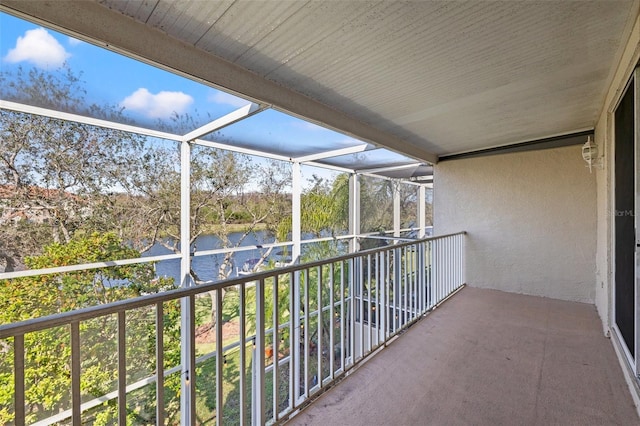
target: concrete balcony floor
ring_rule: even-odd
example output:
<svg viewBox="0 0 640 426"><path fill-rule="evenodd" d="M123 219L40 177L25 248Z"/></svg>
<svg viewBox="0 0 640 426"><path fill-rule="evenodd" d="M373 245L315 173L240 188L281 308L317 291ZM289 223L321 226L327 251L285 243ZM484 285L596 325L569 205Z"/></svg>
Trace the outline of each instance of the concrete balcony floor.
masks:
<svg viewBox="0 0 640 426"><path fill-rule="evenodd" d="M611 343L603 334L601 324L593 305L466 287L395 341L289 421L288 425L622 425L639 425L640 421Z"/></svg>

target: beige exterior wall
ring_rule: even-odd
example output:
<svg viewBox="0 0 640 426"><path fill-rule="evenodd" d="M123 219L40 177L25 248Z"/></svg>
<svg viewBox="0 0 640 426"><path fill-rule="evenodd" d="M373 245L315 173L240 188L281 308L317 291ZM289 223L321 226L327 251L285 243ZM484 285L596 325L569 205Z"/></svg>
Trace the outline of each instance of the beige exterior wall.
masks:
<svg viewBox="0 0 640 426"><path fill-rule="evenodd" d="M563 148L498 155L442 162L435 167L434 200L434 227L435 235L466 230L468 234L466 244L466 278L469 285L518 293L542 296L566 300L593 303L595 298L596 220L596 176L588 171L582 158L580 145Z"/></svg>

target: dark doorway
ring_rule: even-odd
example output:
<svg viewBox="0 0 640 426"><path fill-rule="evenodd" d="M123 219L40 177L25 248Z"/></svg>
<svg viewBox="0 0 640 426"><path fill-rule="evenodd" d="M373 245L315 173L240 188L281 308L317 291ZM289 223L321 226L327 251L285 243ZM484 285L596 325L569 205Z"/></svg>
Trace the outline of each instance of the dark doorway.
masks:
<svg viewBox="0 0 640 426"><path fill-rule="evenodd" d="M635 197L634 181L635 171L634 137L635 129L635 122L634 87L636 82L632 81L615 112L615 208L614 212L615 230L615 322L631 355L635 358L635 294L634 290L635 276L635 228L634 219Z"/></svg>

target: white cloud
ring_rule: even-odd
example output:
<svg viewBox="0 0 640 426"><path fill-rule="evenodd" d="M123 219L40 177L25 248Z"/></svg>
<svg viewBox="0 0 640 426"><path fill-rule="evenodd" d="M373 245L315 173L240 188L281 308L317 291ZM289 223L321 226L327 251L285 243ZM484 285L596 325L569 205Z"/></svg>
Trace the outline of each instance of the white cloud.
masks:
<svg viewBox="0 0 640 426"><path fill-rule="evenodd" d="M224 92L215 91L210 93L208 97L208 101L221 104L225 104L237 107L239 108L245 106L251 102L246 100Z"/></svg>
<svg viewBox="0 0 640 426"><path fill-rule="evenodd" d="M18 37L15 47L8 52L4 59L10 63L29 62L41 68L56 68L62 66L66 59L71 56L57 40L43 28L38 28L24 32L24 36Z"/></svg>
<svg viewBox="0 0 640 426"><path fill-rule="evenodd" d="M192 97L182 92L161 91L155 94L150 93L146 88L140 88L121 101L121 106L141 113L151 118L169 118L174 112L179 114L184 112L193 101Z"/></svg>
<svg viewBox="0 0 640 426"><path fill-rule="evenodd" d="M72 37L68 37L68 44L71 46L76 46L81 44L84 43L83 41Z"/></svg>

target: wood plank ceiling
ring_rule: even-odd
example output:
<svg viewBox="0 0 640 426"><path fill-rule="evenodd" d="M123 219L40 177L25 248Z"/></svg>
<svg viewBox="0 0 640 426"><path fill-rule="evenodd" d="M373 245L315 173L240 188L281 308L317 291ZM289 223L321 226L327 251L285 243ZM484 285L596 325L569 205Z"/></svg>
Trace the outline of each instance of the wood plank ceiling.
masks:
<svg viewBox="0 0 640 426"><path fill-rule="evenodd" d="M373 1L242 1L97 0L109 20L112 32L101 29L95 18L96 8L76 3L67 12L81 15L75 19L62 17L54 2L27 7L30 2L0 0L4 7L62 27L72 33L103 42L152 61L160 61L187 74L254 97L241 82L234 86L232 79L196 71L190 60L202 62L202 56L185 54L174 61L165 59L157 51L169 38L242 68L261 80L300 94L344 118L343 122L327 116L328 124L431 162L436 156L475 150L580 131L593 128L620 53L620 47L628 35L638 9L638 1L529 1L525 2ZM132 29L143 26L150 32L146 43L135 43ZM300 101L281 102L277 96L266 101L291 111ZM310 118L322 122L322 112ZM369 129L365 135L354 122Z"/></svg>

